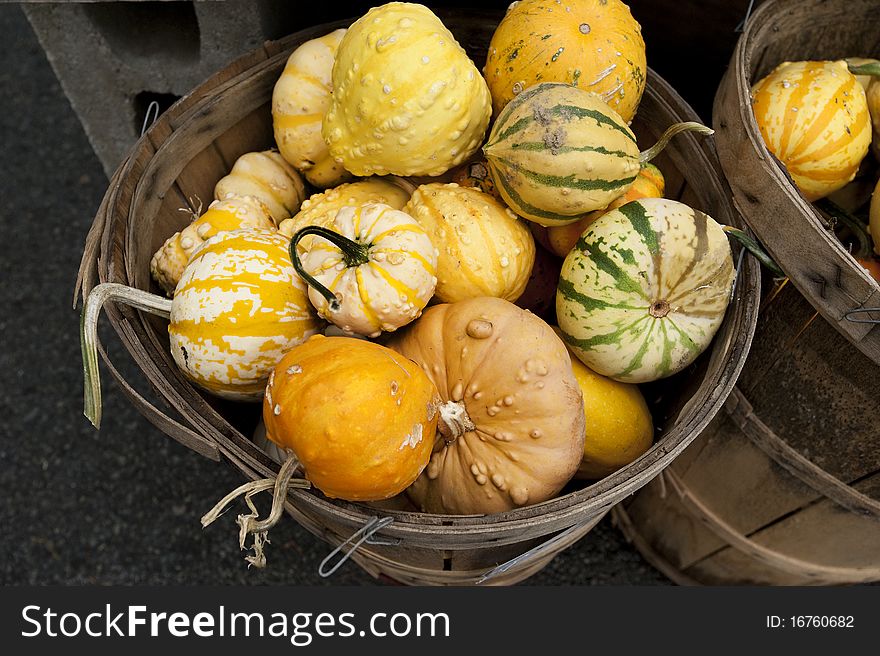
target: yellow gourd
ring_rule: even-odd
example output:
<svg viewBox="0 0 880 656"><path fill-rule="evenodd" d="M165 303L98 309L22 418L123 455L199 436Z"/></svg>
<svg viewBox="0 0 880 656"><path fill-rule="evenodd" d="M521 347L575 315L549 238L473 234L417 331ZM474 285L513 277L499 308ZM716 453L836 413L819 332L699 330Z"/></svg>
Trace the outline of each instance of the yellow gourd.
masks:
<svg viewBox="0 0 880 656"><path fill-rule="evenodd" d="M323 117L330 105L331 89L331 74L337 50L346 30L338 29L322 37L308 41L297 48L289 57L285 67L273 90L272 103L273 128L276 143L282 156L298 170L302 172L310 183L319 188L333 187L351 178L350 174L330 155L321 133Z"/></svg>
<svg viewBox="0 0 880 656"><path fill-rule="evenodd" d="M230 197L212 202L205 213L195 219L187 227L168 238L152 257L150 267L152 276L168 295L172 295L183 272L195 250L208 239L221 232L244 229L254 229L273 230L275 226L268 207L256 198L249 196Z"/></svg>
<svg viewBox="0 0 880 656"><path fill-rule="evenodd" d="M230 172L215 185L214 194L216 199L221 200L234 196L248 196L258 199L266 206L275 225L297 212L305 197L305 189L300 175L277 151L246 152L237 159Z"/></svg>
<svg viewBox="0 0 880 656"><path fill-rule="evenodd" d="M322 132L332 155L349 171L360 176L392 173L405 176L438 176L467 159L480 147L490 116L490 95L484 79L450 32L428 8L419 4L392 2L372 9L350 27L340 43L333 69L331 104L324 119Z"/></svg>
<svg viewBox="0 0 880 656"><path fill-rule="evenodd" d="M170 313L169 336L172 356L185 375L199 386L220 397L237 400L259 400L263 395L270 372L288 350L319 330L321 323L308 301L306 287L293 268L288 254L289 240L275 231L239 230L221 233L207 241L188 264L175 291Z"/></svg>
<svg viewBox="0 0 880 656"><path fill-rule="evenodd" d="M768 150L778 158L806 199L813 202L843 187L853 179L870 145L871 127L865 91L848 68L845 60L784 62L752 87L752 106L757 124Z"/></svg>
<svg viewBox="0 0 880 656"><path fill-rule="evenodd" d="M420 186L413 194L403 211L416 219L426 231L439 252L435 295L439 301L451 302L482 296L492 296L514 301L522 294L528 282L535 258L534 240L526 224L495 198L475 188L461 187L454 183L445 184L434 183Z"/></svg>
<svg viewBox="0 0 880 656"><path fill-rule="evenodd" d="M572 368L583 396L586 427L583 458L575 477L587 479L600 479L629 464L648 450L652 444L654 433L652 416L643 395L637 385L619 382L596 373L575 357L572 351Z"/></svg>
<svg viewBox="0 0 880 656"><path fill-rule="evenodd" d="M521 0L511 5L492 37L484 70L492 97L493 109L496 116L515 95L538 82L560 82L597 93L628 123L634 117L646 84L647 61L640 25L633 17L628 6L619 0Z"/></svg>
<svg viewBox="0 0 880 656"><path fill-rule="evenodd" d="M874 246L873 247L876 254L880 255L880 180L879 180L872 194L869 212L869 227Z"/></svg>

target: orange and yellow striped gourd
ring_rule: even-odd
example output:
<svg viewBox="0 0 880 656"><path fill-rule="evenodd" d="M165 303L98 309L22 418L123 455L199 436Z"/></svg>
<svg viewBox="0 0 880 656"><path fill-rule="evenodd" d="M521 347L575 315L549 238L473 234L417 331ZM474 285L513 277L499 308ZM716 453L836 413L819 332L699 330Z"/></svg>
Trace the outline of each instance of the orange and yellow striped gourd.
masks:
<svg viewBox="0 0 880 656"><path fill-rule="evenodd" d="M752 105L755 118L767 148L778 158L807 200L811 202L822 198L844 186L853 179L871 143L871 126L865 91L850 71L845 60L784 62L752 87Z"/></svg>

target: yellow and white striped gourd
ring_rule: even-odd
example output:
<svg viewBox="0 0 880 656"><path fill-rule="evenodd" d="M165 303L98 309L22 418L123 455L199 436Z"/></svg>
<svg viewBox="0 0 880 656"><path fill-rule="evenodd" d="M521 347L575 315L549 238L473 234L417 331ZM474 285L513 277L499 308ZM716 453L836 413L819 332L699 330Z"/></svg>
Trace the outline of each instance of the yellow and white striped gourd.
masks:
<svg viewBox="0 0 880 656"><path fill-rule="evenodd" d="M371 9L350 27L340 43L333 69L331 106L325 115L322 132L332 154L346 169L359 176L393 174L405 176L439 176L475 153L482 142L491 115L491 99L485 80L451 33L427 7L415 3L392 2Z"/></svg>
<svg viewBox="0 0 880 656"><path fill-rule="evenodd" d="M432 183L418 187L404 209L422 225L439 251L436 296L442 302L453 302L481 296L499 297L512 302L518 299L527 285L535 260L534 238L525 223L493 196L472 187L462 187L454 183Z"/></svg>
<svg viewBox="0 0 880 656"><path fill-rule="evenodd" d="M323 118L330 105L332 70L338 47L345 33L346 29L338 29L322 37L307 41L292 52L273 90L272 103L273 128L276 143L283 158L304 174L307 180L316 187L325 188L336 186L352 177L330 154L321 132Z"/></svg>
<svg viewBox="0 0 880 656"><path fill-rule="evenodd" d="M356 207L346 206L337 212L331 229L315 226L305 228L292 237L291 249L295 250L300 239L309 234L314 237L301 262L294 262L297 269L310 286L308 296L320 316L347 332L376 338L383 331L393 331L417 318L433 295L436 283L437 252L427 233L410 215L384 204L367 204Z"/></svg>
<svg viewBox="0 0 880 656"><path fill-rule="evenodd" d="M524 90L540 82L560 82L596 93L628 123L634 117L645 87L647 67L645 45L639 24L633 17L628 6L620 0L521 0L511 5L492 37L484 70L493 101L494 112L496 117L508 102Z"/></svg>
<svg viewBox="0 0 880 656"><path fill-rule="evenodd" d="M294 270L288 254L289 240L275 230L237 230L217 234L199 248L186 268L175 291L171 309L169 333L172 356L185 375L199 386L220 397L237 400L259 400L262 396L270 373L285 352L319 330L322 324L308 301L306 287Z"/></svg>
<svg viewBox="0 0 880 656"><path fill-rule="evenodd" d="M682 203L668 199L644 198L624 205L601 216L587 229L563 263L556 298L557 318L562 337L577 357L594 371L622 382L643 383L673 375L692 363L709 344L720 325L728 305L735 272L727 236L720 225L709 216Z"/></svg>
<svg viewBox="0 0 880 656"><path fill-rule="evenodd" d="M238 158L229 173L218 181L214 190L215 199L222 200L234 196L248 196L258 199L268 208L271 217L276 225L297 212L305 197L305 189L302 179L295 169L276 151L246 152Z"/></svg>
<svg viewBox="0 0 880 656"><path fill-rule="evenodd" d="M768 150L778 158L806 199L813 202L841 188L853 179L869 147L871 139L871 126L865 91L848 68L846 60L783 62L751 88L752 107L756 121Z"/></svg>
<svg viewBox="0 0 880 656"><path fill-rule="evenodd" d="M259 200L251 196L234 196L212 202L204 213L182 230L172 235L152 257L150 267L152 276L168 295L173 294L183 272L195 250L208 239L222 232L233 230L248 229L273 230L275 226L268 207Z"/></svg>

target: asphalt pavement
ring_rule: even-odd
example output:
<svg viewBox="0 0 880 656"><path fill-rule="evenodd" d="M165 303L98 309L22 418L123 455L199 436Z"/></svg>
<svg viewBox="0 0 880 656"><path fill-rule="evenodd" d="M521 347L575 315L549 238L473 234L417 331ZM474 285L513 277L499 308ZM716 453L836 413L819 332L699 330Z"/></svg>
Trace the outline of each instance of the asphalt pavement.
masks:
<svg viewBox="0 0 880 656"><path fill-rule="evenodd" d="M106 178L19 5L0 5L0 126L4 155L0 162L0 317L2 387L0 391L0 584L226 584L374 585L378 582L349 561L330 579L319 578L316 568L331 548L287 517L270 532L267 569L248 569L238 546L234 516L242 505L205 530L198 520L224 494L243 482L242 475L228 464L209 461L169 439L142 418L104 372L105 400L103 428L97 432L82 415L82 373L78 335L79 311L72 307L74 283L85 237L107 185ZM668 580L645 562L606 518L590 533L525 583L542 585L669 584ZM135 378L138 369L129 362L121 362L124 375Z"/></svg>

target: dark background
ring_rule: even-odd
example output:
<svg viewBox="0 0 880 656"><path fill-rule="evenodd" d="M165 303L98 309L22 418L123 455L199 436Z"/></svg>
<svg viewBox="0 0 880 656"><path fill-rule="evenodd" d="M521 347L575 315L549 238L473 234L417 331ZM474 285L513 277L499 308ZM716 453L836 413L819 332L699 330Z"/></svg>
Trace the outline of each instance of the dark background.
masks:
<svg viewBox="0 0 880 656"><path fill-rule="evenodd" d="M108 182L19 5L0 4L0 135L4 156L0 160L0 374L3 382L0 391L0 583L9 584L372 584L375 580L349 562L329 580L319 578L315 570L330 548L287 518L271 531L267 570L248 570L238 549L234 510L208 529L201 529L198 518L228 491L243 482L239 471L196 455L166 437L141 418L105 375L105 401L103 429L97 433L82 415L82 374L78 336L78 311L72 308L73 286L85 236ZM630 4L647 37L649 65L671 82L708 123L714 93L736 39L735 29L749 2L655 2L634 0ZM607 520L527 582L534 585L667 584L667 579L647 565ZM372 2L278 4L285 13L277 31L362 13ZM437 2L431 6L472 6L476 3ZM507 2L479 3L480 8L504 8ZM124 362L123 373L136 378L136 368Z"/></svg>

